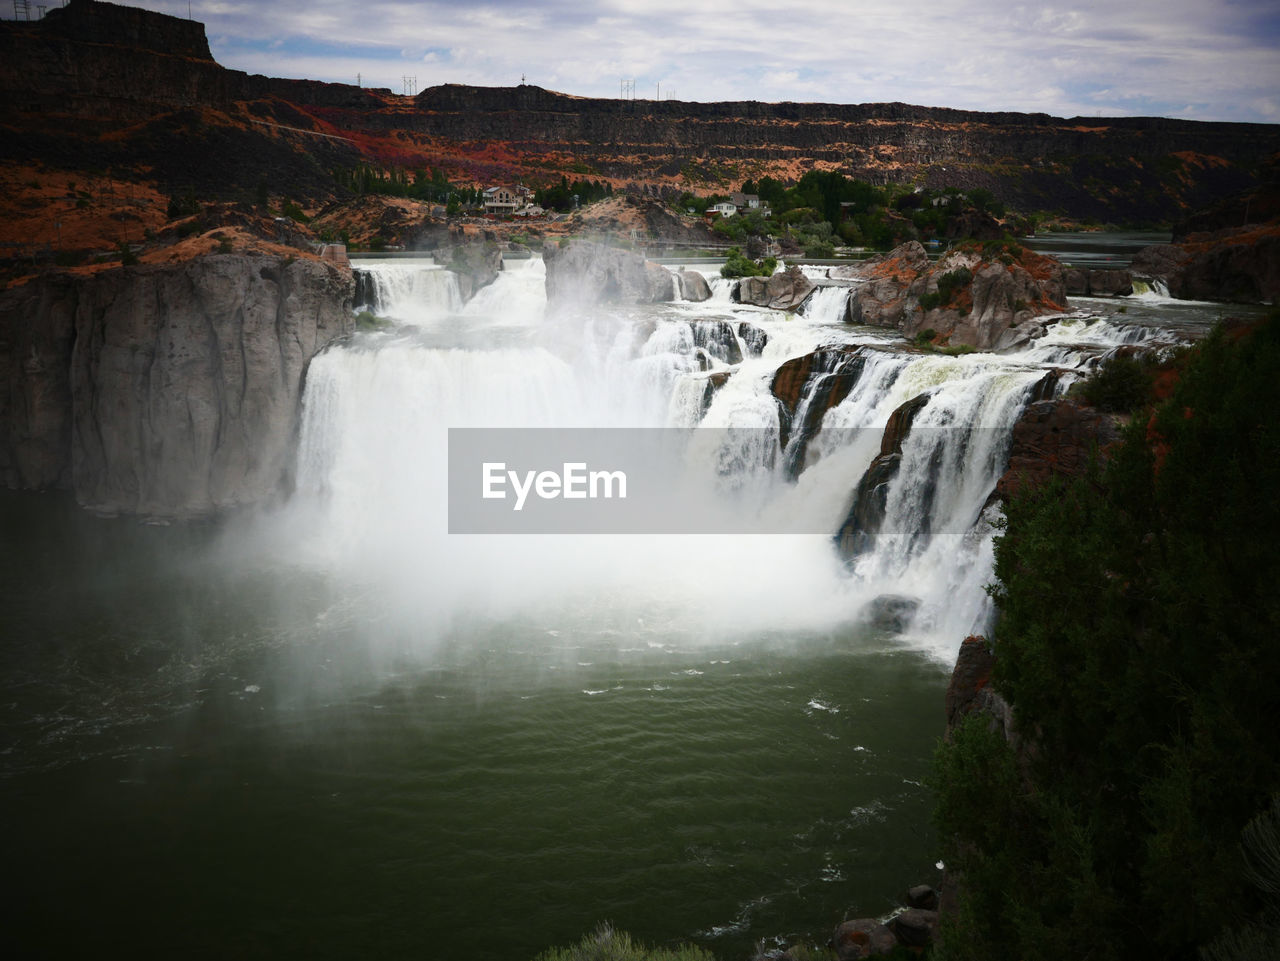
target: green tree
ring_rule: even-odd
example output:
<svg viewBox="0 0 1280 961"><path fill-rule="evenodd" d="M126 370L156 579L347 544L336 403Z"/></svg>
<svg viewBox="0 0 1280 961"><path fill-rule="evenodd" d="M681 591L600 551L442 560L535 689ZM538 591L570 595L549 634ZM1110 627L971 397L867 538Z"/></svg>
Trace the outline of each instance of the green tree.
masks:
<svg viewBox="0 0 1280 961"><path fill-rule="evenodd" d="M1249 884L1237 841L1242 830L1280 788L1280 727L1273 722L1275 689L1280 681L1280 551L1280 504L1271 494L1280 480L1280 430L1273 416L1280 382L1280 317L1274 315L1247 337L1230 337L1219 330L1189 357L1172 396L1152 412L1138 414L1107 468L1075 482L1033 489L1006 504L1007 526L996 547L996 687L1008 700L1028 748L1017 755L979 719L969 722L939 753L936 782L945 858L965 878L964 903L948 934L946 955L955 958L1068 958L1125 958L1193 958L1235 915L1256 913L1259 893Z"/></svg>

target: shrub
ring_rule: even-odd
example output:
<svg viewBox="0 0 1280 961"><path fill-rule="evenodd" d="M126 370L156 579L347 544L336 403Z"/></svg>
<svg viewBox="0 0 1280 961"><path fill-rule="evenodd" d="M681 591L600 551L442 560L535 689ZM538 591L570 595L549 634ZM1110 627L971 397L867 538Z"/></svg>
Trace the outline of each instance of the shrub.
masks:
<svg viewBox="0 0 1280 961"><path fill-rule="evenodd" d="M1028 748L1016 754L978 717L957 728L936 761L937 819L948 867L965 877L959 909L944 934L948 959L1078 958L1083 944L1095 958L1187 958L1265 907L1238 839L1280 788L1280 729L1274 723L1274 692L1280 680L1280 607L1274 599L1280 564L1275 547L1280 507L1267 485L1280 474L1280 430L1269 415L1280 378L1280 313L1251 333L1234 340L1217 331L1189 356L1169 400L1133 423L1107 465L1073 481L1026 488L1006 503L1005 533L996 543L995 687L1007 700Z"/></svg>
<svg viewBox="0 0 1280 961"><path fill-rule="evenodd" d="M297 222L305 224L310 222L310 219L296 202L292 201L286 201L282 208L282 214Z"/></svg>
<svg viewBox="0 0 1280 961"><path fill-rule="evenodd" d="M672 948L651 948L633 941L628 933L615 931L609 924L601 924L594 932L586 936L577 944L568 948L551 949L539 955L535 961L715 961L714 956L703 949L689 945Z"/></svg>
<svg viewBox="0 0 1280 961"><path fill-rule="evenodd" d="M355 316L355 324L357 329L363 331L373 331L382 330L393 326L392 321L386 318L380 317L367 310L362 310Z"/></svg>
<svg viewBox="0 0 1280 961"><path fill-rule="evenodd" d="M121 262L123 266L131 266L139 264L138 258L132 249L127 243L122 241L118 247L121 258Z"/></svg>
<svg viewBox="0 0 1280 961"><path fill-rule="evenodd" d="M1082 382L1079 391L1087 403L1102 410L1119 413L1128 413L1146 404L1150 398L1152 381L1149 371L1138 361L1129 357L1114 356L1106 360L1092 375Z"/></svg>
<svg viewBox="0 0 1280 961"><path fill-rule="evenodd" d="M761 262L754 261L742 254L739 248L734 247L729 250L726 262L721 268L720 272L722 277L729 278L735 278L753 276L770 276L776 267L776 259L771 257L764 258Z"/></svg>

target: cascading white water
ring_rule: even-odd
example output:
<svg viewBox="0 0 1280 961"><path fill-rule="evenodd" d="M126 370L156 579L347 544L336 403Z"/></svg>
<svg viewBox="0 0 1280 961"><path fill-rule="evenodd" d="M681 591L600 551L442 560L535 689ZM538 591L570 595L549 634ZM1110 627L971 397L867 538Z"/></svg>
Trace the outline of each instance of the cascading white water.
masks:
<svg viewBox="0 0 1280 961"><path fill-rule="evenodd" d="M1004 464L1010 428L1048 365L1074 364L1120 344L1157 337L1147 329L1067 319L1021 355L949 357L893 351L894 333L877 334L837 324L848 288L820 289L804 318L726 303L729 281L711 280L724 301L590 312L584 316L546 316L541 261L506 271L464 306L440 295L440 272L393 265L380 269L379 282L407 326L396 332L362 336L313 360L305 394L295 511L308 511L309 549L318 562L350 566L390 588L419 618L443 631L457 617L500 619L534 611L592 611L603 625L624 617L655 618L710 634L740 626L790 628L854 621L881 595L903 596L919 607L901 640L946 661L964 635L983 627L989 612L983 587L991 578L993 528L982 511ZM664 536L448 536L444 453L447 428L465 426L596 427L693 426L735 429L695 433L688 457L705 468L708 496L746 515L791 519L808 534ZM864 344L854 383L807 438L798 478L787 475L778 404L770 386L781 363L829 345ZM904 444L874 548L845 565L832 544L893 410L922 393L928 398ZM736 327L745 318L768 335L762 355L752 356ZM410 303L415 283L424 300ZM799 410L791 425L809 422Z"/></svg>
<svg viewBox="0 0 1280 961"><path fill-rule="evenodd" d="M441 313L455 312L462 307L462 299L456 276L453 272L434 265L385 263L371 263L357 268L369 278L376 293L377 312L398 322L411 324L426 323Z"/></svg>
<svg viewBox="0 0 1280 961"><path fill-rule="evenodd" d="M851 288L844 286L823 286L814 291L802 306L800 313L805 319L813 323L836 324L844 322Z"/></svg>

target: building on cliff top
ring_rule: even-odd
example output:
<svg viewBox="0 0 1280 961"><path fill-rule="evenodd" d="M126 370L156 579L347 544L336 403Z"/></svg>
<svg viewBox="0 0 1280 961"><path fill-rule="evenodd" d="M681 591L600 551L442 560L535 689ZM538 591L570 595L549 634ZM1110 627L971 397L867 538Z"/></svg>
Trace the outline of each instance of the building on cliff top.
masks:
<svg viewBox="0 0 1280 961"><path fill-rule="evenodd" d="M494 186L486 188L483 193L483 204L486 213L497 215L511 215L523 210L529 206L532 198L532 191L522 185L515 186Z"/></svg>

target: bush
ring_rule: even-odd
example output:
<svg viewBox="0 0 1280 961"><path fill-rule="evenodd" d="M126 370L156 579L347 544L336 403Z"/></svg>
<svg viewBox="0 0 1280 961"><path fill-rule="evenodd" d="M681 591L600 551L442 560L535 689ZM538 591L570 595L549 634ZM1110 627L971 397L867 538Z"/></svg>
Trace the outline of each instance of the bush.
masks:
<svg viewBox="0 0 1280 961"><path fill-rule="evenodd" d="M1026 489L1007 503L1005 533L995 544L998 607L993 684L1010 703L1017 728L1032 743L1015 755L980 717L966 722L939 751L934 777L947 866L965 877L959 910L944 934L949 959L1067 959L1086 954L1098 959L1195 958L1197 951L1266 906L1237 841L1280 788L1280 729L1273 723L1275 690L1280 681L1280 607L1274 587L1280 580L1280 504L1270 493L1280 473L1280 427L1270 416L1280 378L1280 313L1248 335L1234 340L1217 332L1190 354L1169 399L1130 427L1108 465L1074 481Z"/></svg>
<svg viewBox="0 0 1280 961"><path fill-rule="evenodd" d="M1080 395L1091 405L1110 412L1127 413L1145 405L1150 399L1152 383L1151 375L1144 365L1132 358L1116 356L1108 359L1089 377L1083 381L1079 389Z"/></svg>
<svg viewBox="0 0 1280 961"><path fill-rule="evenodd" d="M568 948L551 949L539 955L535 961L715 961L714 956L699 947L686 945L676 948L651 948L634 942L628 933L615 931L609 924L601 924L593 933L586 936L577 944Z"/></svg>
<svg viewBox="0 0 1280 961"><path fill-rule="evenodd" d="M386 318L380 317L367 310L362 310L355 316L355 324L357 329L361 331L374 331L386 329L393 326L392 321Z"/></svg>
<svg viewBox="0 0 1280 961"><path fill-rule="evenodd" d="M290 201L286 201L282 208L282 214L287 217L297 222L305 224L310 222L310 219L296 202Z"/></svg>
<svg viewBox="0 0 1280 961"><path fill-rule="evenodd" d="M753 276L770 276L776 268L776 259L768 256L759 262L754 261L742 254L739 248L735 247L729 249L726 262L721 268L720 272L722 277L729 278L735 278Z"/></svg>

